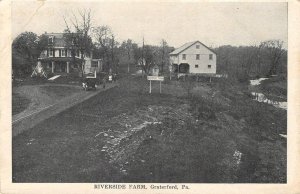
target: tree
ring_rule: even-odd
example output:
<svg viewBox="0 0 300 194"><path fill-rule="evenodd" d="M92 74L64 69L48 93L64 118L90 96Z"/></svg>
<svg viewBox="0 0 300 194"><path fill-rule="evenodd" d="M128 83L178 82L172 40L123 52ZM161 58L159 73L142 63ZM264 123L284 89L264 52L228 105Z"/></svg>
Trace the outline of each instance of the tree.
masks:
<svg viewBox="0 0 300 194"><path fill-rule="evenodd" d="M281 59L284 53L284 50L282 49L283 43L283 41L279 40L267 40L269 41L265 41L260 44L260 49L262 49L266 54L270 61L270 68L268 74L268 75L272 75L277 73L280 62Z"/></svg>
<svg viewBox="0 0 300 194"><path fill-rule="evenodd" d="M23 76L24 75L31 71L32 67L36 64L37 59L40 55L43 50L47 47L48 43L48 38L44 35L39 36L36 34L32 32L24 32L15 38L12 44L13 62L13 71L19 75Z"/></svg>
<svg viewBox="0 0 300 194"><path fill-rule="evenodd" d="M72 13L72 17L69 17L69 21L64 15L65 26L66 25L65 35L65 39L67 43L67 44L71 50L71 54L73 58L73 63L75 63L75 60L76 50L79 50L81 54L81 59L82 63L80 63L81 71L83 77L84 71L84 59L87 54L91 54L91 50L93 46L92 40L90 35L91 27L91 10L84 9L78 11L79 17L73 12Z"/></svg>
<svg viewBox="0 0 300 194"><path fill-rule="evenodd" d="M16 38L14 40L12 46L13 49L16 49L24 54L30 59L34 58L34 52L36 48L38 40L38 36L35 33L31 32L25 32L21 34Z"/></svg>
<svg viewBox="0 0 300 194"><path fill-rule="evenodd" d="M167 47L168 47L167 42L163 39L162 38L161 47L162 47L161 50L161 60L162 58L161 65L161 71L163 74L164 67L166 63L167 60L168 62L167 56L168 58Z"/></svg>
<svg viewBox="0 0 300 194"><path fill-rule="evenodd" d="M129 74L130 70L130 66L131 56L131 52L133 48L133 44L131 39L127 39L129 40L123 42L122 44L123 44L126 51L127 56L128 58L127 71Z"/></svg>
<svg viewBox="0 0 300 194"><path fill-rule="evenodd" d="M115 36L113 33L111 36L110 42L109 46L110 44L110 49L111 63L111 67L115 70L113 71L117 73L118 71L118 65L119 61L118 58L115 57L116 55L115 51L119 45L119 42L115 41Z"/></svg>
<svg viewBox="0 0 300 194"><path fill-rule="evenodd" d="M143 39L142 48L138 50L140 51L136 53L138 58L138 63L142 69L144 75L144 71L146 75L148 75L150 70L153 65L154 67L156 57L155 56L156 54L155 47L150 45L145 45L144 40L144 36Z"/></svg>
<svg viewBox="0 0 300 194"><path fill-rule="evenodd" d="M99 26L93 29L93 36L96 42L96 47L97 45L98 49L101 49L103 53L104 63L106 67L106 71L109 71L107 70L111 69L111 65L109 62L109 52L111 51L113 56L114 40L114 35L110 27L105 25L101 26Z"/></svg>

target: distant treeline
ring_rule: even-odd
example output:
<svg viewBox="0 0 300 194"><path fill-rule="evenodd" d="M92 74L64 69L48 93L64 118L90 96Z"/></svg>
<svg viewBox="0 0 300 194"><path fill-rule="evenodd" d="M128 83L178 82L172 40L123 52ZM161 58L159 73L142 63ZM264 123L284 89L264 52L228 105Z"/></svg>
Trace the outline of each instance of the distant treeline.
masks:
<svg viewBox="0 0 300 194"><path fill-rule="evenodd" d="M276 74L280 74L287 75L287 50L283 49L282 46L283 42L278 40L271 40L263 42L258 46L242 46L236 47L228 45L219 47L214 49L217 54L217 72L221 74L227 74L231 77L237 78L238 80L243 81L248 80L251 76L251 78L256 77L268 76Z"/></svg>
<svg viewBox="0 0 300 194"><path fill-rule="evenodd" d="M153 65L158 65L163 73L168 69L169 63L169 53L174 50L174 47L168 45L167 41L162 39L160 44L155 46L154 45L144 44L144 38L141 46L129 39L118 43L115 37L117 36L109 26L105 25L92 25L91 18L91 10L83 9L74 14L72 11L71 17L63 17L65 24L64 36L66 44L70 50L75 63L75 51L79 50L83 53L93 52L94 58L102 58L104 66L104 71L111 69L116 73L123 72L132 72L138 66L147 74ZM217 54L217 69L218 73L224 73L241 80L246 79L250 77L270 75L280 73L286 73L287 69L287 51L282 48L283 42L279 40L272 40L263 42L258 46L245 46L241 47L225 46L221 46L214 49ZM12 46L13 62L12 67L15 75L26 76L36 64L37 59L42 51L48 47L48 40L45 34L39 36L32 32L24 32L14 39Z"/></svg>
<svg viewBox="0 0 300 194"><path fill-rule="evenodd" d="M235 78L240 81L247 81L249 78L267 76L275 74L287 74L287 50L282 49L282 42L278 40L263 41L259 46L241 46L237 47L228 45L218 47L213 49L217 54L217 73L222 74L228 74L230 78ZM99 58L103 59L104 65L106 72L110 68L119 73L132 72L137 70L137 66L141 67L146 74L153 65L158 65L163 73L167 73L169 64L169 53L174 50L174 47L168 45L166 41L162 40L160 45L156 46L152 45L139 45L130 39L126 40L121 43L108 38L111 41L103 40L110 43L101 46L101 44L96 42L91 44L91 46L94 58ZM43 35L39 36L32 32L24 32L17 37L13 42L12 49L12 66L15 74L22 75L27 75L31 73L32 69L36 64L37 59L42 50L47 47L47 38Z"/></svg>
<svg viewBox="0 0 300 194"><path fill-rule="evenodd" d="M249 77L260 77L275 74L282 74L286 75L287 71L287 50L282 48L282 41L276 40L264 41L258 46L244 46L236 47L228 45L215 48L214 49L217 54L217 73L223 74L227 74L232 78L236 78L240 81L244 81L249 79ZM151 45L139 45L130 39L122 42L121 44L108 37L102 42L106 42L102 47L100 43L95 42L91 44L89 50L92 50L94 57L103 59L106 72L110 67L116 72L131 72L135 70L138 65L147 73L153 65L158 65L163 73L167 71L169 64L169 53L174 50L174 47L169 46L165 40L161 40L161 45L157 46ZM42 50L47 47L47 37L44 35L39 36L32 32L24 32L17 37L13 42L12 47L12 66L15 74L22 75L28 75L36 64L37 59Z"/></svg>

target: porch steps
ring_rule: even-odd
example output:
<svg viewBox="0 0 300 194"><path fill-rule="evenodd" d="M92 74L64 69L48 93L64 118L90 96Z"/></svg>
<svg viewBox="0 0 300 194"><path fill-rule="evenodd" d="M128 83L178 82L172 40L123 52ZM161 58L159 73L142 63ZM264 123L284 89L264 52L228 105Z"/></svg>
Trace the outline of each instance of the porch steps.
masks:
<svg viewBox="0 0 300 194"><path fill-rule="evenodd" d="M49 80L51 81L56 79L62 75L56 75L48 79Z"/></svg>

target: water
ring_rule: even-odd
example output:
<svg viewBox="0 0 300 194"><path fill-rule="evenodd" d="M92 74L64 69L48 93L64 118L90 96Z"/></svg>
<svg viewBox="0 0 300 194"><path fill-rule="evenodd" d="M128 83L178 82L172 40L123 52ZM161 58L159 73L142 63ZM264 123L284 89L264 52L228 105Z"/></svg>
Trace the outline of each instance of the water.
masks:
<svg viewBox="0 0 300 194"><path fill-rule="evenodd" d="M264 94L255 92L251 92L251 93L254 98L254 100L259 101L257 102L262 102L273 105L274 107L283 109L287 110L287 102L281 102L268 99Z"/></svg>
<svg viewBox="0 0 300 194"><path fill-rule="evenodd" d="M281 137L286 138L287 138L287 135L285 134L279 134Z"/></svg>
<svg viewBox="0 0 300 194"><path fill-rule="evenodd" d="M263 93L253 92L251 92L252 95L256 101L265 103L270 104L277 108L281 108L282 109L287 110L287 102L281 102L268 99ZM261 84L261 80L262 81L270 78L260 78L255 80L250 80L250 85L253 86L257 86ZM286 138L287 138L287 135L285 134L279 134L281 137Z"/></svg>
<svg viewBox="0 0 300 194"><path fill-rule="evenodd" d="M261 78L254 80L250 80L250 85L255 86L260 85L261 81L269 79L270 78Z"/></svg>
<svg viewBox="0 0 300 194"><path fill-rule="evenodd" d="M279 108L287 110L287 102L281 102L268 99L263 93L251 92L251 93L254 98L254 100L259 101L257 102L262 102L273 105L274 106L277 108ZM261 84L261 81L269 79L270 78L261 78L254 80L250 80L250 85L253 86L257 86Z"/></svg>

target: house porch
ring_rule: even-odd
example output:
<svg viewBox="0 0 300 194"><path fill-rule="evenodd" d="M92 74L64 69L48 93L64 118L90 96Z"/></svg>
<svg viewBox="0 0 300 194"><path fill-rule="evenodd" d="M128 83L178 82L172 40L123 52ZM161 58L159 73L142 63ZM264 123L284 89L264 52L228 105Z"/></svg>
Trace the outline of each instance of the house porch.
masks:
<svg viewBox="0 0 300 194"><path fill-rule="evenodd" d="M45 59L41 60L41 62L46 71L50 73L57 74L63 74L78 73L80 70L80 65L82 62L82 60L76 59L75 62L75 64L71 58L64 58L58 59L60 58L51 59L47 58L49 59Z"/></svg>

